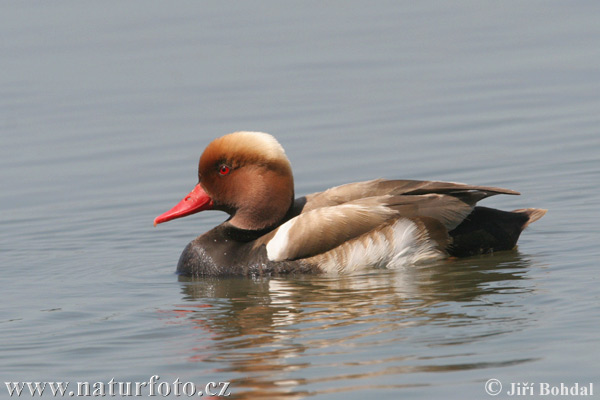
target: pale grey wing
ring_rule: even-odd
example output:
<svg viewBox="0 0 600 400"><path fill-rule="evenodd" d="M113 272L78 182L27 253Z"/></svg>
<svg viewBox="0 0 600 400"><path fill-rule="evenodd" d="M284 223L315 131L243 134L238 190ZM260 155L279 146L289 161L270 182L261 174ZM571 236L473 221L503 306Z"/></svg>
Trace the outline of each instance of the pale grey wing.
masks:
<svg viewBox="0 0 600 400"><path fill-rule="evenodd" d="M281 225L277 230L262 238L257 244L266 244L267 256L272 261L293 260L313 256L330 250L345 242L372 230L397 217L398 212L385 204L385 198L367 198L345 203L340 205L318 208L305 212Z"/></svg>
<svg viewBox="0 0 600 400"><path fill-rule="evenodd" d="M276 230L263 238L257 243L266 245L268 258L273 261L291 260L309 257L326 252L346 242L383 225L389 221L394 221L400 218L419 220L431 227L436 226L436 237L444 237L448 231L456 227L472 211L473 206L453 196L431 194L427 195L399 196L388 195L350 201L340 205L317 208L303 213L285 223ZM433 223L427 223L427 219L437 221Z"/></svg>
<svg viewBox="0 0 600 400"><path fill-rule="evenodd" d="M435 194L425 194L427 195L393 196L387 196L385 202L388 207L396 212L397 217L403 217L412 219L425 217L433 219L441 223L448 232L456 227L472 212L475 202L472 197L468 197L466 202L464 196L456 197L451 195ZM468 196L475 196L470 194Z"/></svg>
<svg viewBox="0 0 600 400"><path fill-rule="evenodd" d="M268 258L273 261L291 260L313 256L330 250L387 222L401 217L437 221L433 225L440 223L439 229L446 232L438 232L440 237L453 229L469 215L477 201L495 194L519 194L510 190L484 186L477 186L446 182L401 180L384 180L381 179L338 186L323 192L306 196L306 203L302 209L301 214L291 219L269 234L257 241L257 245L266 244Z"/></svg>
<svg viewBox="0 0 600 400"><path fill-rule="evenodd" d="M306 211L322 207L337 205L363 198L390 195L413 195L436 194L444 194L460 198L468 203L473 204L482 199L497 194L519 195L517 191L495 187L470 185L450 182L407 180L392 180L379 179L375 180L354 183L338 186L319 193L314 193L306 196L306 203L303 210Z"/></svg>

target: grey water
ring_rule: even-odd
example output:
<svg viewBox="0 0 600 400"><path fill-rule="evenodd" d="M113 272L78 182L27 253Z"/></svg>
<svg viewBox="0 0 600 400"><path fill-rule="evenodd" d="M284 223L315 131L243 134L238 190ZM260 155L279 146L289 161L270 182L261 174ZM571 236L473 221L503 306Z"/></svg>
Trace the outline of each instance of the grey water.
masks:
<svg viewBox="0 0 600 400"><path fill-rule="evenodd" d="M488 398L494 390L507 399L513 383L533 383L538 397L541 384L589 387L600 394L599 184L600 178L600 4L596 2L479 2L466 0L454 2L188 2L105 1L3 2L0 6L0 398L10 397L5 382L70 382L69 391L78 383L145 382L158 375L158 382L191 382L204 390L208 382L230 382L227 394L236 399ZM276 136L285 148L294 168L298 196L344 183L377 178L444 180L504 187L522 192L522 196L495 196L481 204L507 210L526 207L548 208L548 214L525 231L515 251L398 269L376 269L353 275L189 280L174 275L178 254L191 239L227 218L223 213L207 212L153 228L152 219L175 204L195 185L198 156L213 138L238 130L266 131Z"/></svg>

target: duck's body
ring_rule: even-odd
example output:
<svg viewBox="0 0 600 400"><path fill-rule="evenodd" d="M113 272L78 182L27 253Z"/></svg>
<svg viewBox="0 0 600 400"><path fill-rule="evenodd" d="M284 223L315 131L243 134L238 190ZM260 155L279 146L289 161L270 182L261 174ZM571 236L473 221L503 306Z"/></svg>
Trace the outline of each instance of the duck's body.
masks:
<svg viewBox="0 0 600 400"><path fill-rule="evenodd" d="M293 179L289 162L278 142L270 135L253 132L237 132L215 140L207 147L199 162L199 185L175 207L155 220L155 224L208 209L220 209L232 215L227 221L193 240L185 249L180 258L177 270L180 274L193 276L220 275L248 275L298 273L344 272L377 266L395 267L454 256L466 256L514 248L521 232L528 224L542 217L546 210L525 209L509 212L474 206L479 200L497 194L519 194L511 190L446 182L399 180L377 180L347 184L294 200Z"/></svg>

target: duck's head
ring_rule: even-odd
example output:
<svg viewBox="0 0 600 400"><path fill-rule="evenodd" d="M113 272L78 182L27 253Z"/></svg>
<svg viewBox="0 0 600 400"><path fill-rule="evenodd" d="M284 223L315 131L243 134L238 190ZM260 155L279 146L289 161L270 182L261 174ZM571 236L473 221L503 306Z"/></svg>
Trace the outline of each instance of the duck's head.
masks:
<svg viewBox="0 0 600 400"><path fill-rule="evenodd" d="M225 211L231 215L229 222L238 228L255 230L268 228L277 224L283 219L294 201L294 187L291 166L282 147L274 137L266 133L254 132L235 132L216 139L208 145L200 158L198 172L199 182L190 193L186 196L174 207L154 220L155 225L205 210L213 209Z"/></svg>

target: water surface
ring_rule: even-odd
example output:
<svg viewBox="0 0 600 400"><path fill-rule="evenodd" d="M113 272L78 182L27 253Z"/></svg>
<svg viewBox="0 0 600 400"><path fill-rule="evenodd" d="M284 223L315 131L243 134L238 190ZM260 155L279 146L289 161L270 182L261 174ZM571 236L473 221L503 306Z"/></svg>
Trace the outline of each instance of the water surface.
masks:
<svg viewBox="0 0 600 400"><path fill-rule="evenodd" d="M494 377L505 385L499 398L507 398L510 382L594 383L599 391L598 216L600 169L600 29L597 3L530 2L526 3L420 2L414 4L343 2L259 3L181 2L175 6L137 1L85 3L64 1L49 3L6 3L1 6L0 145L0 283L3 287L0 314L0 368L2 381L148 381L153 374L168 382L230 381L232 398L486 398L485 382ZM186 242L224 220L224 214L209 212L152 228L153 218L173 205L195 185L198 156L210 139L237 130L260 130L276 135L294 165L297 194L302 195L347 182L380 177L447 180L505 187L522 192L522 196L496 196L483 204L504 209L539 207L551 210L523 234L516 251L396 270L371 270L357 275L191 280L174 275L177 259Z"/></svg>

